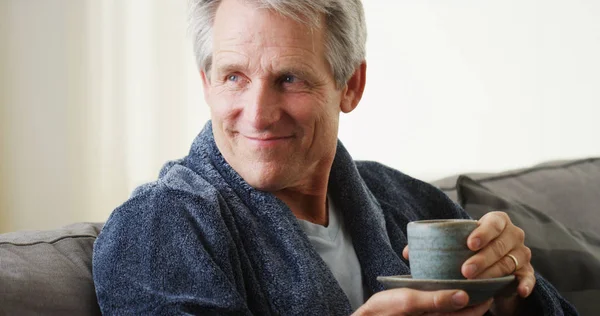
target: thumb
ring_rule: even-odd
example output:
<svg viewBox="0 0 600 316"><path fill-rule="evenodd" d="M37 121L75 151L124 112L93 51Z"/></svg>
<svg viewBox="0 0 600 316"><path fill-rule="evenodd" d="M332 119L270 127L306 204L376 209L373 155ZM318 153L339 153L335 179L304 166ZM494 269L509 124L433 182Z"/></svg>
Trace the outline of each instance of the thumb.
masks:
<svg viewBox="0 0 600 316"><path fill-rule="evenodd" d="M465 307L468 302L468 295L463 291L449 290L431 291L420 291L404 288L384 291L377 293L367 300L352 316L373 315L420 315L426 313L447 313L456 311Z"/></svg>

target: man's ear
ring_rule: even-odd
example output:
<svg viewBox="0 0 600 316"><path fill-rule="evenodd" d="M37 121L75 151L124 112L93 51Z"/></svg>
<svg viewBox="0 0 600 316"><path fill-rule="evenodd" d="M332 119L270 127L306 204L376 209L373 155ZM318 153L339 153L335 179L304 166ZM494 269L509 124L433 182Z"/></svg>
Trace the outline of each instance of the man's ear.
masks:
<svg viewBox="0 0 600 316"><path fill-rule="evenodd" d="M356 68L354 73L347 83L345 88L343 89L343 93L341 103L341 112L348 113L354 110L357 106L362 97L364 91L366 80L366 61L363 61L360 66Z"/></svg>
<svg viewBox="0 0 600 316"><path fill-rule="evenodd" d="M200 70L200 73L203 86L204 94L203 92L204 98L206 103L209 104L208 99L210 92L211 87L210 80L210 78L209 80L206 73L204 70Z"/></svg>

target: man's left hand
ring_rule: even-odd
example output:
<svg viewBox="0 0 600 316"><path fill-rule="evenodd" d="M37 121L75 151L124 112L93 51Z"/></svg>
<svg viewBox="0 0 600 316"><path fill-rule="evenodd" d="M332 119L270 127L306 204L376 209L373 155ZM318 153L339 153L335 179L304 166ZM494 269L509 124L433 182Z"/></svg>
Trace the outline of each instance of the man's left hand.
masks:
<svg viewBox="0 0 600 316"><path fill-rule="evenodd" d="M470 235L466 243L470 249L479 252L463 263L462 272L465 277L469 279L475 279L494 278L512 274L516 276L519 282L517 290L519 296L524 298L529 296L536 282L534 274L534 270L530 263L531 257L531 250L524 244L525 234L523 230L513 224L507 214L503 212L490 212L483 216L479 221L479 225Z"/></svg>
<svg viewBox="0 0 600 316"><path fill-rule="evenodd" d="M507 275L514 274L518 281L517 294L523 298L528 297L535 286L536 280L531 262L531 250L524 244L525 234L522 229L514 225L507 214L503 212L489 212L480 219L478 227L470 235L466 243L470 249L479 252L464 262L461 270L463 275L469 279L480 279L501 277ZM504 311L514 310L517 306L518 296L511 299L495 299L496 309Z"/></svg>
<svg viewBox="0 0 600 316"><path fill-rule="evenodd" d="M464 263L461 270L462 274L468 279L478 279L495 278L514 274L519 282L517 289L518 295L509 299L499 298L495 300L495 309L511 314L518 306L519 297L525 298L529 296L535 285L536 280L531 262L531 250L524 244L525 234L523 230L513 224L508 215L503 212L489 212L480 219L478 227L470 235L466 243L470 249L478 252ZM403 257L408 258L408 248L404 248Z"/></svg>

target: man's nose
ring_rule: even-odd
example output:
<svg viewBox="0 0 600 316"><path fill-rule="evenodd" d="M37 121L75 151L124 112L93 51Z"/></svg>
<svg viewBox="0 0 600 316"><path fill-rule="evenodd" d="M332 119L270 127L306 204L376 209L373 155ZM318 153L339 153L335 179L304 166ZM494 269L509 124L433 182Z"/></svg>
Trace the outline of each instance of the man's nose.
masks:
<svg viewBox="0 0 600 316"><path fill-rule="evenodd" d="M248 93L247 103L243 109L243 113L244 118L254 129L259 131L267 129L281 118L281 114L279 94L275 87L266 82L263 82L253 85Z"/></svg>

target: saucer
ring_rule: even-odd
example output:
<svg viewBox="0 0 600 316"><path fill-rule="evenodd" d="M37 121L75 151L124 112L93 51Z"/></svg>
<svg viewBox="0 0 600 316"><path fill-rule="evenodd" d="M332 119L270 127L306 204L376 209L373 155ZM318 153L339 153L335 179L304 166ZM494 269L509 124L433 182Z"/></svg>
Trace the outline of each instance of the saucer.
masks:
<svg viewBox="0 0 600 316"><path fill-rule="evenodd" d="M469 306L479 304L484 302L490 298L496 296L501 296L508 297L516 294L516 290L518 283L513 275L496 278L486 279L437 279L433 280L425 279L412 279L411 275L400 275L396 276L380 276L376 278L386 289L399 288L407 288L425 291L431 291L451 289L456 289L463 290L469 295Z"/></svg>

